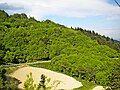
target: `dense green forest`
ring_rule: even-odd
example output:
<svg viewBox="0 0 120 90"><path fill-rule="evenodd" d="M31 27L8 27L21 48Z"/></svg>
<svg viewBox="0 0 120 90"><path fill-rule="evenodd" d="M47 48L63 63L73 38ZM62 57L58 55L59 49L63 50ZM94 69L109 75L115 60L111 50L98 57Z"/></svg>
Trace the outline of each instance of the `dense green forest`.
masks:
<svg viewBox="0 0 120 90"><path fill-rule="evenodd" d="M71 29L77 30L82 32L86 35L90 37L91 39L95 40L101 45L106 45L113 49L117 50L116 51L120 52L120 41L114 40L111 38L107 37L103 35L103 36L93 31L80 28L81 27L77 27L73 28L71 26Z"/></svg>
<svg viewBox="0 0 120 90"><path fill-rule="evenodd" d="M105 37L91 33L91 34L86 31L83 31L83 29L79 29L77 30L65 27L64 25L57 24L49 20L41 21L41 22L36 20L32 17L28 18L26 14L23 13L21 14L8 15L5 11L1 10L0 11L0 64L17 63L31 62L41 60L51 60L51 62L49 68L53 70L58 71L83 80L88 80L86 81L92 82L105 86L110 86L115 90L119 89L120 87L120 83L117 82L120 81L120 49L119 47L120 43L118 42L110 41L112 40ZM96 37L97 39L94 38ZM108 43L113 43L111 44Z"/></svg>

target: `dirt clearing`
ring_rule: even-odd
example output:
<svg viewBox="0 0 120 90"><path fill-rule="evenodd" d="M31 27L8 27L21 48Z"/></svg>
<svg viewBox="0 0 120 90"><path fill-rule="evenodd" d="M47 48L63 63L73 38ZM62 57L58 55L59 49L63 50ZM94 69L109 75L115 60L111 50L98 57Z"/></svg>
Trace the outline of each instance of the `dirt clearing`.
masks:
<svg viewBox="0 0 120 90"><path fill-rule="evenodd" d="M22 68L21 68L17 70L13 73L9 76L11 76L14 77L22 82L23 83L19 84L19 88L22 88L23 90L25 80L27 79L27 75L31 72L34 80L34 83L37 84L39 83L41 74L43 74L49 78L54 81L55 80L59 80L61 82L58 86L57 89L63 89L70 90L74 88L77 88L82 86L81 82L78 81L71 77L64 74L59 73L49 70L41 68L31 67L24 67Z"/></svg>

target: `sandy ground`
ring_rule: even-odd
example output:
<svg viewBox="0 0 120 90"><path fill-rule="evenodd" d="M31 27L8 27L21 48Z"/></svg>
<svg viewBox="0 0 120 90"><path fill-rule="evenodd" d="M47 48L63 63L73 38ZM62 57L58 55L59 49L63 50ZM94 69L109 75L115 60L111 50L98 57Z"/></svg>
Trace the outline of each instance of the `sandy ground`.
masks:
<svg viewBox="0 0 120 90"><path fill-rule="evenodd" d="M24 83L27 78L27 76L31 71L34 81L34 83L37 84L39 83L41 74L43 74L49 78L51 78L52 81L57 80L59 80L61 83L58 85L57 90L59 89L72 90L73 88L77 88L82 86L81 82L78 81L73 78L63 74L59 73L49 70L41 68L31 67L25 67L21 68L15 71L15 72L10 75L10 76L14 77L22 82L23 83L19 84L19 88L23 88L24 87Z"/></svg>
<svg viewBox="0 0 120 90"><path fill-rule="evenodd" d="M93 90L106 90L102 87L104 86L97 86L92 89Z"/></svg>

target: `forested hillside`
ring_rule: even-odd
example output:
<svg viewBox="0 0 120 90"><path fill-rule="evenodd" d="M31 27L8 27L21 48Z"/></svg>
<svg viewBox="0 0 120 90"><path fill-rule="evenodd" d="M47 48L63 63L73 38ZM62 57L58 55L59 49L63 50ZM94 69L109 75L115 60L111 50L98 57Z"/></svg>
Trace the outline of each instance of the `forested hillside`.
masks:
<svg viewBox="0 0 120 90"><path fill-rule="evenodd" d="M114 40L111 38L107 37L103 35L103 36L93 31L89 30L87 30L77 27L78 28L74 28L74 30L80 31L84 33L86 35L92 39L97 41L100 45L106 45L113 49L114 49L119 52L120 52L120 41ZM71 28L73 29L72 26Z"/></svg>
<svg viewBox="0 0 120 90"><path fill-rule="evenodd" d="M115 86L112 88L119 88L118 82L116 81L120 81L120 71L119 73L120 65L120 55L116 50L112 49L105 45L100 45L96 40L92 40L90 37L86 36L83 32L79 30L79 31L68 28L62 25L57 24L49 20L44 21L40 21L42 22L36 20L32 17L28 18L25 14L18 14L10 15L10 16L5 12L1 10L0 13L0 64L15 63L19 63L30 62L40 60L51 60L51 63L49 67L50 68L57 71L67 74L73 77L77 77L77 78L86 80L105 86Z"/></svg>

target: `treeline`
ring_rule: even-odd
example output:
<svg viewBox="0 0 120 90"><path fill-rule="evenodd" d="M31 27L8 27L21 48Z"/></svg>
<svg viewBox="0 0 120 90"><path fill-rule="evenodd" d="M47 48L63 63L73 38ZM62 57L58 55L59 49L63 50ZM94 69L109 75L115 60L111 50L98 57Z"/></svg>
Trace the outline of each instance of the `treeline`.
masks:
<svg viewBox="0 0 120 90"><path fill-rule="evenodd" d="M97 41L100 45L106 45L115 50L119 52L120 54L120 41L115 40L111 38L107 37L103 35L103 36L93 31L80 28L81 27L77 27L73 28L71 26L72 29L77 30L84 33L86 35L92 39Z"/></svg>
<svg viewBox="0 0 120 90"><path fill-rule="evenodd" d="M30 62L40 60L51 60L51 64L50 65L51 69L62 72L69 75L73 77L77 77L77 78L86 80L105 86L109 86L119 88L120 84L118 85L117 81L120 81L120 71L119 73L120 67L119 68L120 60L120 55L116 50L112 49L105 45L101 45L95 40L93 40L80 30L74 30L66 27L62 25L57 24L49 20L43 21L37 21L32 17L28 18L25 14L18 14L10 15L10 16L5 12L1 10L0 13L0 51L1 49L0 56L0 64L15 63L19 63Z"/></svg>

